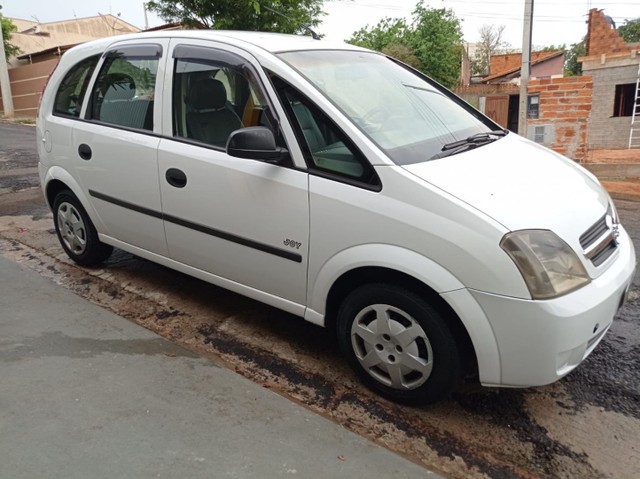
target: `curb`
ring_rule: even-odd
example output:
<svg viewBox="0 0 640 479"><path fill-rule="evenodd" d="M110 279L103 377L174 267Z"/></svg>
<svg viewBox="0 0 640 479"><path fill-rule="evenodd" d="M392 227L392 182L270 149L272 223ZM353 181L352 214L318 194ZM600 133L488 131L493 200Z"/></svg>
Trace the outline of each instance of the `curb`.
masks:
<svg viewBox="0 0 640 479"><path fill-rule="evenodd" d="M601 180L601 183L609 193L613 199L640 202L640 182L622 181Z"/></svg>

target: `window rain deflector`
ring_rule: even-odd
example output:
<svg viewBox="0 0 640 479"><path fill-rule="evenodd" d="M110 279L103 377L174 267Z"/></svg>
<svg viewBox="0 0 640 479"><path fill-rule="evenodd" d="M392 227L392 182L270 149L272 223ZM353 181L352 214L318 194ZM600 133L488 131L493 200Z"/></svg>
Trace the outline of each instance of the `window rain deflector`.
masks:
<svg viewBox="0 0 640 479"><path fill-rule="evenodd" d="M245 65L246 61L240 56L230 52L210 47L197 46L195 45L180 44L175 46L173 52L173 58L178 60L198 62L202 63L203 61L212 62L220 66L234 68L239 68Z"/></svg>
<svg viewBox="0 0 640 479"><path fill-rule="evenodd" d="M153 43L146 43L148 44L143 44L121 45L107 51L102 56L106 58L117 57L121 57L125 56L129 58L137 59L148 58L161 58L163 50L162 45Z"/></svg>

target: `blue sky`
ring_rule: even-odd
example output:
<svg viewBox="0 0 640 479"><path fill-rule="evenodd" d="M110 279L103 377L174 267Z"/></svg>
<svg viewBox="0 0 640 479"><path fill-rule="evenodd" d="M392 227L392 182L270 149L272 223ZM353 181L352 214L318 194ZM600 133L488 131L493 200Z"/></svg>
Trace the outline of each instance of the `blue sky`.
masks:
<svg viewBox="0 0 640 479"><path fill-rule="evenodd" d="M620 24L626 19L640 16L640 0L603 0L599 2L584 0L535 0L534 12L533 44L537 46L578 42L586 32L586 16L589 8L602 8ZM56 0L46 2L42 0L0 0L5 16L37 20L45 22L111 13L138 27L144 27L143 1L134 0ZM430 0L425 3L434 8L451 8L462 21L465 40L471 42L478 40L478 29L484 24L506 25L505 38L514 48L519 48L522 40L522 20L524 9L524 0ZM409 18L417 0L335 0L325 2L325 10L328 14L323 23L317 30L328 38L340 40L350 37L351 33L367 24L373 25L385 16ZM149 26L156 26L164 22L155 15L148 14Z"/></svg>

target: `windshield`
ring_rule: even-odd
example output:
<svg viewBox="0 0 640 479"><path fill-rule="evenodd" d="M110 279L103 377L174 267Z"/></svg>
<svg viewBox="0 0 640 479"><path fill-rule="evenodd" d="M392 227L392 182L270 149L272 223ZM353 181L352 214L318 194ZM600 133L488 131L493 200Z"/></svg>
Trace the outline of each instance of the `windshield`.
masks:
<svg viewBox="0 0 640 479"><path fill-rule="evenodd" d="M381 55L370 52L342 51L296 51L278 55L304 76L335 104L397 164L402 165L422 162L437 156L447 144L465 139L473 135L491 132L491 128L441 92L434 86L419 76Z"/></svg>

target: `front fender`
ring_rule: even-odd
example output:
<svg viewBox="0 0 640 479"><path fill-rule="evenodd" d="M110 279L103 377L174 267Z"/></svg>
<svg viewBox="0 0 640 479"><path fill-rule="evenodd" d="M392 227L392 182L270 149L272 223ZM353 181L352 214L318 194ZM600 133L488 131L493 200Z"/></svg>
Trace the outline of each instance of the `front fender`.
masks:
<svg viewBox="0 0 640 479"><path fill-rule="evenodd" d="M464 288L463 284L447 270L435 262L413 251L393 245L383 244L369 244L355 246L342 251L327 260L320 268L317 274L310 276L308 307L324 316L327 297L332 286L338 278L349 271L362 267L380 267L398 271L411 276L422 282L438 293L446 292Z"/></svg>
<svg viewBox="0 0 640 479"><path fill-rule="evenodd" d="M444 267L419 253L396 246L384 244L369 244L356 246L339 252L324 263L315 277L315 281L310 281L308 307L305 313L305 319L320 325L325 325L326 302L329 292L336 280L349 271L362 267L381 267L404 273L422 282L441 296L458 316L466 329L475 349L480 378L483 383L498 384L500 376L500 360L498 347L493 330L484 312L463 284Z"/></svg>

